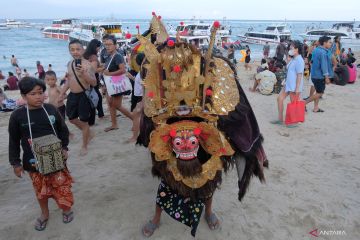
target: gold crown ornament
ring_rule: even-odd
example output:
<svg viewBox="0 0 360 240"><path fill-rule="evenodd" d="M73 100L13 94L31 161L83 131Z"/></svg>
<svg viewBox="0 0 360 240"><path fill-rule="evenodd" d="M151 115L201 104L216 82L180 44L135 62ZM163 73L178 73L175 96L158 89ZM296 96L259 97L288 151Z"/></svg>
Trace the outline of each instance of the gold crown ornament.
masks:
<svg viewBox="0 0 360 240"><path fill-rule="evenodd" d="M212 122L216 121L218 115L226 115L233 110L240 100L236 77L233 71L225 60L211 56L216 32L220 25L219 22L214 22L211 32L210 45L205 57L201 55L200 51L193 46L180 40L179 35L174 39L170 38L160 18L154 12L151 27L152 34L156 34L156 39L153 44L149 38L138 35L137 37L143 47L146 59L142 66L146 70L144 98L144 111L146 116L152 118L155 123L162 123L172 117L200 117L208 121Z"/></svg>

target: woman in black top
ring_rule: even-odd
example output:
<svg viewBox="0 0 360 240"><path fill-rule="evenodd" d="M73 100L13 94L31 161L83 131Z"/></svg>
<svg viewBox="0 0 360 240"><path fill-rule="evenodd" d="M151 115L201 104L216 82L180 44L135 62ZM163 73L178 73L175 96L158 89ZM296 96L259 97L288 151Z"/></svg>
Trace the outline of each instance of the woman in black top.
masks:
<svg viewBox="0 0 360 240"><path fill-rule="evenodd" d="M116 39L110 35L107 39L104 39L104 44L108 56L104 59L106 68L103 72L104 75L109 76L118 76L126 73L126 69L124 59L122 55L117 52L116 45ZM118 110L127 117L131 120L134 119L132 115L127 109L122 106L122 101L123 95L127 95L131 94L131 90L124 92L115 95L109 96L107 93L107 98L108 100L111 119L111 126L106 128L105 132L118 129L118 125L116 117L116 110Z"/></svg>
<svg viewBox="0 0 360 240"><path fill-rule="evenodd" d="M251 70L251 66L249 64L251 59L250 55L251 53L251 51L248 45L246 45L246 50L245 65L245 70Z"/></svg>

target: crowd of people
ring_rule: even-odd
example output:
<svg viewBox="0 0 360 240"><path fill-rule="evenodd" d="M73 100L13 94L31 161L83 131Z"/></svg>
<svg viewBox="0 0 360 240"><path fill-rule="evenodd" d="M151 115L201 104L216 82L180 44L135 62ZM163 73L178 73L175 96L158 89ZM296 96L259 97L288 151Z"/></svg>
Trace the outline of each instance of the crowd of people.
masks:
<svg viewBox="0 0 360 240"><path fill-rule="evenodd" d="M82 145L79 155L83 156L87 154L90 141L94 138L94 134L90 127L94 125L97 111L98 118L102 120L105 116L102 104L102 96L106 98L111 120L111 126L104 129L106 132L118 129L117 110L133 121L133 135L128 142L135 142L139 133L140 115L142 108L141 102L142 92L142 80L139 73L132 71L132 75L127 70L123 55L119 53L115 37L106 34L101 41L95 39L90 42L85 51L80 41L74 40L69 43L69 52L73 59L67 65L67 72L59 87L56 73L51 68L45 72L43 66L37 61L38 78L29 75L17 78L13 73L9 73L7 90L14 90L19 89L25 104L14 111L9 119L9 137L10 141L9 156L10 163L14 168L15 176L22 177L24 171L29 172L41 210L41 216L35 220L35 229L41 231L45 229L49 218L48 198L53 197L63 212L63 223L70 223L75 216L71 208L74 202L71 189L72 179L67 168L54 174L49 177L36 171L33 159L33 149L29 147L28 141L53 132L61 140L62 152L66 160L69 140L72 136L65 122L66 116L70 122L82 132ZM106 76L119 76L126 75L134 82L134 91L128 91L114 95L109 95L102 80ZM123 97L130 94L134 92L132 113L123 104ZM91 104L87 93L88 89L94 89L99 99L96 107ZM145 56L141 54L135 59L140 66ZM10 62L14 67L18 67L18 62L14 56ZM44 192L42 187L57 184L61 187L50 187ZM1 90L0 99L6 99L5 93ZM23 150L23 156L21 161L20 154L20 144ZM103 43L104 48L100 53L100 48ZM30 130L20 126L30 126ZM32 124L26 125L27 121ZM52 125L48 124L49 119Z"/></svg>
<svg viewBox="0 0 360 240"><path fill-rule="evenodd" d="M319 102L323 95L327 84L331 83L343 86L347 84L352 84L356 81L357 75L357 67L355 64L356 59L351 48L346 52L342 46L340 37L335 37L332 42L332 37L323 36L309 46L305 40L303 42L297 41L292 41L287 44L282 39L276 48L274 57L270 58L270 46L267 42L263 48L263 58L255 76L254 86L248 89L253 92L257 91L264 95L279 94L277 99L278 111L278 119L271 122L275 124L284 124L284 102L287 96L290 96L291 102L300 100L303 90L304 80L308 80L310 85L310 91L309 96L303 99L307 104L314 102L313 112L318 113L325 112L319 106ZM245 62L245 71L248 68Z"/></svg>
<svg viewBox="0 0 360 240"><path fill-rule="evenodd" d="M12 55L10 62L11 66L15 68L13 72L8 72L8 77L7 77L3 74L1 70L0 71L0 80L5 80L6 78L6 83L4 84L3 89L4 91L11 90L18 90L18 84L21 79L25 77L29 77L30 75L26 68L22 69L19 64L19 60L14 56L16 55ZM36 65L37 71L34 75L43 80L45 76L45 70L43 66L40 62L41 61L36 61ZM52 71L52 64L48 64L48 71Z"/></svg>
<svg viewBox="0 0 360 240"><path fill-rule="evenodd" d="M132 136L127 142L135 142L139 134L140 117L143 107L142 99L143 91L142 73L128 67L129 60L125 59L118 46L115 37L106 34L101 41L93 39L85 49L81 42L77 40L70 41L68 46L72 60L68 62L66 75L58 86L58 78L50 63L47 72L38 60L36 64L38 78L31 77L27 71L20 69L18 61L13 54L10 64L15 67L16 76L10 71L5 90L19 90L27 105L13 112L9 122L9 136L10 140L9 157L16 176L21 177L24 171L29 171L41 210L41 216L35 221L35 229L41 231L45 229L49 218L48 197L54 197L62 213L64 223L70 223L74 218L72 207L74 200L71 190L72 178L67 168L50 177L44 176L36 172L32 156L33 152L28 143L30 139L54 133L61 139L62 154L67 158L68 145L71 135L65 122L66 117L82 134L82 144L79 155L83 156L87 154L89 144L96 136L91 128L95 124L96 116L100 119L106 121L105 112L103 108L103 98L106 100L110 117L109 126L104 128L105 132L116 131L119 127L117 110L132 122ZM264 95L279 94L277 98L278 114L278 119L272 123L282 125L284 121L284 101L289 95L292 102L300 99L306 73L312 85L309 97L305 99L307 104L314 102L313 113L325 112L319 106L319 101L325 90L325 85L332 82L339 85L356 82L356 73L355 58L350 48L346 54L342 47L340 38L335 38L334 44L330 37L324 36L310 46L306 46L306 42L294 41L287 45L282 40L277 47L273 58L270 58L270 44L266 44L263 49L263 58L255 76L254 86L250 88L251 93L258 91ZM132 82L132 89L110 95L103 80L107 77L125 77ZM251 70L251 52L250 47L246 45L245 56L245 70ZM62 188L62 192L57 188L51 188L46 191L41 187L43 182L59 184ZM234 48L230 46L227 57L235 64ZM124 106L124 97L131 95L131 109ZM140 66L144 61L144 54L137 54L136 63ZM0 99L6 99L4 92L0 89ZM97 95L97 101L92 101L92 91ZM20 143L23 149L23 156L21 161L20 154ZM4 78L0 70L0 78Z"/></svg>

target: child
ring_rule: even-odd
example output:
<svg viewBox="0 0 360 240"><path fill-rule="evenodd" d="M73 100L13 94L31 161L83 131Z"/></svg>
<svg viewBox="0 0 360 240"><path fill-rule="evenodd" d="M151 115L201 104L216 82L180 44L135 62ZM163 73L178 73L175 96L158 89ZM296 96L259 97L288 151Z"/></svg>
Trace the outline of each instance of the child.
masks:
<svg viewBox="0 0 360 240"><path fill-rule="evenodd" d="M25 170L29 173L41 211L41 216L35 221L35 229L39 231L45 230L49 217L48 198L54 198L57 204L62 210L63 222L68 223L72 221L74 217L71 208L74 202L71 190L72 183L72 179L67 168L63 170L47 175L40 174L35 167L34 162L34 158L29 141L31 139L28 122L31 121L31 129L33 138L36 138L51 134L55 131L62 144L62 150L65 161L68 155L67 155L69 139L69 132L64 120L53 105L48 104L44 104L44 92L46 88L45 84L40 80L32 77L25 77L19 84L20 92L22 96L27 103L27 105L17 109L11 115L9 122L9 161L14 169L14 173L17 177L21 178ZM21 161L20 154L20 142L23 152L22 160ZM29 114L29 121L27 115Z"/></svg>
<svg viewBox="0 0 360 240"><path fill-rule="evenodd" d="M29 77L30 75L27 71L27 69L24 69L23 72L23 77Z"/></svg>
<svg viewBox="0 0 360 240"><path fill-rule="evenodd" d="M133 120L133 125L132 132L133 130L133 135L127 142L129 143L136 142L137 139L140 132L140 120L141 114L143 110L143 104L142 100L143 94L143 88L142 77L141 72L138 72L134 80L134 96L137 98L137 102L135 107L133 111L133 117L132 122ZM136 58L136 62L140 67L142 64L145 56L143 53L139 53ZM132 77L131 74L128 74L128 77Z"/></svg>
<svg viewBox="0 0 360 240"><path fill-rule="evenodd" d="M51 104L57 108L60 114L63 118L65 120L66 111L66 107L64 103L64 98L66 98L66 94L65 96L60 98L61 88L57 86L57 80L56 73L53 71L47 71L45 74L45 82L49 87L50 88L47 93L48 101L49 104ZM71 132L69 132L69 136L71 140L72 140L74 136Z"/></svg>
<svg viewBox="0 0 360 240"><path fill-rule="evenodd" d="M341 50L341 54L340 58L343 59L347 59L347 55L345 51L345 48L342 48Z"/></svg>
<svg viewBox="0 0 360 240"><path fill-rule="evenodd" d="M57 80L56 73L53 71L47 71L45 74L45 83L49 86L48 95L48 103L51 104L56 107L63 118L64 120L65 118L66 108L64 102L63 103L63 98L59 99L60 94L61 90L60 87L57 86Z"/></svg>
<svg viewBox="0 0 360 240"><path fill-rule="evenodd" d="M6 94L3 92L2 88L0 88L0 110L2 110L4 108L3 101L5 101L7 98Z"/></svg>
<svg viewBox="0 0 360 240"><path fill-rule="evenodd" d="M20 67L17 65L15 66L17 78L20 80L21 80L22 71Z"/></svg>
<svg viewBox="0 0 360 240"><path fill-rule="evenodd" d="M304 58L305 65L304 74L304 78L307 80L309 80L310 74L310 62L309 64L308 58Z"/></svg>

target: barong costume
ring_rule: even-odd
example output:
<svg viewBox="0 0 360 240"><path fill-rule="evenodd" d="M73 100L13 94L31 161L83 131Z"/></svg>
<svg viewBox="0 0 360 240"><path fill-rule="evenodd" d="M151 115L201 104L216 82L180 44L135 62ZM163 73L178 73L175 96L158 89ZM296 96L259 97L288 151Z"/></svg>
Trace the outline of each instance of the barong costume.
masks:
<svg viewBox="0 0 360 240"><path fill-rule="evenodd" d="M212 54L214 43L215 35L219 25L214 23L211 32L211 39L209 49L204 56L193 45L169 37L161 20L154 14L149 30L145 34L137 36L145 55L145 59L141 67L142 78L144 79L144 115L141 120L141 130L137 143L149 148L153 162L152 173L161 180L155 203L174 219L191 227L191 235L195 235L206 200L212 197L215 190L220 186L222 179L222 172L226 172L235 165L238 172L238 199L241 200L245 194L252 176L257 176L261 182L265 181L263 170L269 165L262 144L263 139L254 114L243 90L239 83L235 67L226 59Z"/></svg>

